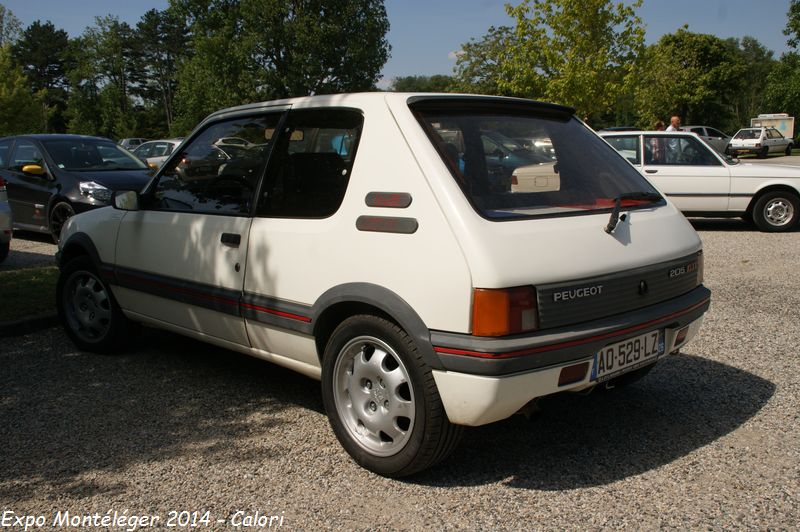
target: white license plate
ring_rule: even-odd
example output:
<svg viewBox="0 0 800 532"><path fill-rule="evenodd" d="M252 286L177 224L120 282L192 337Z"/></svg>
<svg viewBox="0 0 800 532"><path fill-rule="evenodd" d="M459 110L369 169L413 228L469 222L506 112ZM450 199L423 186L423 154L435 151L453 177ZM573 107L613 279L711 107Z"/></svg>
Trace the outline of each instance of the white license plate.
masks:
<svg viewBox="0 0 800 532"><path fill-rule="evenodd" d="M602 382L620 374L640 368L656 361L665 351L664 330L656 330L613 344L607 345L595 354L591 380L597 382Z"/></svg>

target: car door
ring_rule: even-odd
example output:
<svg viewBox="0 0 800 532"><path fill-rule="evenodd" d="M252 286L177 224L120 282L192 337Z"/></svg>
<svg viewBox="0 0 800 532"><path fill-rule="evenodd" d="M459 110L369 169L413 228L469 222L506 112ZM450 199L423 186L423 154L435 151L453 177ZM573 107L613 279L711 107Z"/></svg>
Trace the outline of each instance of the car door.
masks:
<svg viewBox="0 0 800 532"><path fill-rule="evenodd" d="M267 161L270 145L266 139L276 127L283 113L279 111L237 115L209 123L199 131L180 153L176 153L142 195L142 209L126 213L120 224L116 246L115 273L119 289L115 291L120 306L149 320L199 334L218 343L249 346L240 307L254 198ZM225 165L205 166L204 170L186 173L185 162L202 158L213 152L218 139L232 135L252 139L252 149L240 150L236 157L227 160Z"/></svg>
<svg viewBox="0 0 800 532"><path fill-rule="evenodd" d="M706 137L703 138L716 149L719 153L724 153L730 141L730 137L725 133L710 127L706 127Z"/></svg>
<svg viewBox="0 0 800 532"><path fill-rule="evenodd" d="M357 151L364 116L358 111L349 109L303 109L290 112L275 145L261 192L249 242L248 260L243 309L252 346L262 352L291 358L308 366L319 366L312 338L301 339L295 332L309 332L304 328L310 321L310 307L321 293L321 287L329 288L330 278L320 274L320 261L326 261L326 251L341 242L333 236L354 230L353 219L337 216L348 186Z"/></svg>
<svg viewBox="0 0 800 532"><path fill-rule="evenodd" d="M730 189L730 171L711 147L689 135L649 134L644 136L644 161L642 172L684 212L725 212L728 208Z"/></svg>
<svg viewBox="0 0 800 532"><path fill-rule="evenodd" d="M4 176L7 182L7 193L14 220L15 226L25 229L38 230L46 230L48 214L47 210L52 196L57 191L57 184L48 170L41 147L31 139L17 139L11 152L8 168L4 172ZM36 165L42 169L44 173L38 174L22 170L30 165Z"/></svg>

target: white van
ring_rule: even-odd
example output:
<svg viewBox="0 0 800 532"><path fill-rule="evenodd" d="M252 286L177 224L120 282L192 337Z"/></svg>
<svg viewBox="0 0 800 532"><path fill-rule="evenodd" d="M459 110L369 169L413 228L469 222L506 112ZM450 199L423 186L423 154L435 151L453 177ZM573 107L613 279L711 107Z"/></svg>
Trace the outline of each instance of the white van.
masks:
<svg viewBox="0 0 800 532"><path fill-rule="evenodd" d="M324 404L335 433L347 452L361 465L386 477L409 475L442 460L457 444L462 426L476 426L507 418L541 396L627 381L645 374L657 360L677 351L697 333L711 297L704 285L701 240L680 212L611 147L573 116L573 109L521 99L458 95L370 93L299 98L242 106L214 113L199 125L142 192L115 192L114 206L71 217L63 229L59 254L58 309L68 334L80 349L109 352L123 349L133 321L159 327L270 361L321 380ZM515 159L528 166L534 155L486 153L483 140L491 131L510 138L537 138L552 143L547 187L512 188ZM244 138L249 144L220 152L219 138Z"/></svg>

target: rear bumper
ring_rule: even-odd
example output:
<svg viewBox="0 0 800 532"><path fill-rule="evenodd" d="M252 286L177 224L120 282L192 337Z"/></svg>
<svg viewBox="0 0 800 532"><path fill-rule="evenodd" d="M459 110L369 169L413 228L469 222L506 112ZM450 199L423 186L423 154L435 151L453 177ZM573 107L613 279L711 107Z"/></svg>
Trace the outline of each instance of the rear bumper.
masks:
<svg viewBox="0 0 800 532"><path fill-rule="evenodd" d="M567 363L562 363L530 371L508 375L498 376L475 375L452 371L433 370L433 375L446 412L450 421L455 424L471 426L477 426L504 419L512 415L535 398L566 391L578 391L595 386L591 379L594 361L593 353L586 349L583 356ZM703 319L701 315L688 323L675 327L665 327L665 353L673 352L691 340L699 330ZM581 362L588 362L588 368L583 379L559 387L559 378L562 368ZM688 326L688 332L685 338L680 344L675 344L678 331Z"/></svg>
<svg viewBox="0 0 800 532"><path fill-rule="evenodd" d="M680 329L702 316L710 306L710 291L701 285L684 295L653 305L610 317L557 328L530 334L499 338L478 337L462 334L431 331L431 342L444 370L487 376L505 375L549 367L581 359L593 354L606 345L659 328L670 329Z"/></svg>

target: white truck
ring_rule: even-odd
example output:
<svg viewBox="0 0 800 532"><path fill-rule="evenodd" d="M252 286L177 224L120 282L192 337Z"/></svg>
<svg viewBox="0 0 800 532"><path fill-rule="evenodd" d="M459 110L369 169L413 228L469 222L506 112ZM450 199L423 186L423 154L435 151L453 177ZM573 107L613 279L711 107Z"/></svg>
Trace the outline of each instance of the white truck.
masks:
<svg viewBox="0 0 800 532"><path fill-rule="evenodd" d="M757 118L752 118L750 122L750 127L772 127L776 129L785 137L789 139L794 139L794 118L785 113L776 113L774 114L759 114Z"/></svg>

